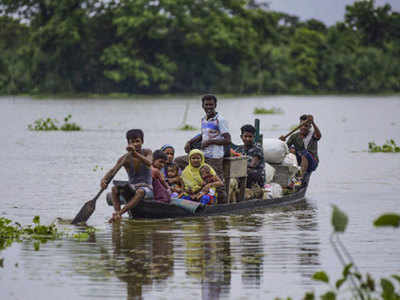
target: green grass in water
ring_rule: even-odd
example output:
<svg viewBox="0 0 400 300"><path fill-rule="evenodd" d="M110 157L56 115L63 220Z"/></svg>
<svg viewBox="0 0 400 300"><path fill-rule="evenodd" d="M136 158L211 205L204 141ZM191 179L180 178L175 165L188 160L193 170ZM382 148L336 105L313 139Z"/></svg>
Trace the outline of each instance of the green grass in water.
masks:
<svg viewBox="0 0 400 300"><path fill-rule="evenodd" d="M193 131L197 130L197 128L191 125L187 124L183 125L177 129L184 131Z"/></svg>
<svg viewBox="0 0 400 300"><path fill-rule="evenodd" d="M386 143L381 146L376 145L375 142L369 142L368 145L368 152L374 153L378 152L391 153L399 153L400 151L400 147L398 146L397 145L393 139L389 140L387 140Z"/></svg>
<svg viewBox="0 0 400 300"><path fill-rule="evenodd" d="M56 125L60 122L56 119L48 118L41 118L37 120L35 120L33 124L28 124L28 129L32 131L54 131L58 130L67 131L80 131L81 127L75 123L70 123L69 120L73 117L69 114L68 116L64 118L64 124L62 124L61 128Z"/></svg>
<svg viewBox="0 0 400 300"><path fill-rule="evenodd" d="M256 114L282 114L284 113L282 109L281 108L273 107L269 109L259 107L255 107L253 113Z"/></svg>

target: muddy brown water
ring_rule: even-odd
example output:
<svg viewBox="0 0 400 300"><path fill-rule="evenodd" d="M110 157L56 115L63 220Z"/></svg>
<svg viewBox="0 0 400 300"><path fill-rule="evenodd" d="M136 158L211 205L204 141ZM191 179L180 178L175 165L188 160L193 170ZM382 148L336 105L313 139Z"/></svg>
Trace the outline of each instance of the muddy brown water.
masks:
<svg viewBox="0 0 400 300"><path fill-rule="evenodd" d="M331 204L337 205L350 216L348 228L342 239L362 272L370 272L375 278L400 272L400 231L392 228L374 228L372 222L380 214L391 211L399 213L400 175L400 154L367 153L368 142L374 141L379 145L392 138L400 144L400 96L321 96L307 97L282 96L278 97L220 98L217 109L228 121L234 143L239 143L239 128L246 123L254 123L254 107L281 108L285 113L273 115L259 115L263 137L277 137L288 132L302 113L312 113L322 132L322 138L319 144L320 166L311 179L305 202L294 206L259 210L241 215L231 215L203 218L129 221L125 219L120 226L106 223L113 210L106 205L104 194L99 200L94 214L87 223L97 229L86 242L70 238L79 228L59 223L59 228L70 235L41 245L36 252L32 242L15 243L0 253L5 265L0 270L1 299L212 299L270 299L289 296L299 300L307 290L324 291L324 286L309 279L314 272L325 269L333 279L338 279L342 268L329 243ZM48 224L58 218L72 219L82 205L97 193L101 177L124 151L126 130L141 127L145 133L145 146L154 149L168 143L175 145L178 154L183 154L183 145L195 132L176 130L182 123L185 106L189 105L188 124L198 127L203 113L199 98L104 99L51 99L41 100L19 97L1 97L0 102L0 131L1 149L0 154L1 216L29 225L34 215L40 215L42 224ZM84 129L80 132L35 132L27 130L27 125L42 117L52 117L61 121L68 115ZM126 175L121 171L116 178L125 179Z"/></svg>

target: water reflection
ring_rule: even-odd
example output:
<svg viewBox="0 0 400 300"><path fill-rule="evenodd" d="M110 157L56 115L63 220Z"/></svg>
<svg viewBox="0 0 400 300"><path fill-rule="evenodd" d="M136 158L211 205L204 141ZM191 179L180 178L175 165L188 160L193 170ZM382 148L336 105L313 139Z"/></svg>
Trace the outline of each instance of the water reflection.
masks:
<svg viewBox="0 0 400 300"><path fill-rule="evenodd" d="M220 297L229 293L231 281L231 272L232 266L231 262L230 237L225 235L217 234L227 230L228 224L224 218L211 218L209 219L199 220L190 226L184 227L185 253L185 258L186 274L199 280L201 284L201 295L202 299L219 299Z"/></svg>
<svg viewBox="0 0 400 300"><path fill-rule="evenodd" d="M121 226L118 224L113 224L112 229L112 238L113 254L116 259L124 258L125 264L114 270L116 276L127 284L127 299L138 299L142 298L143 290L144 286L151 286L154 282L158 287L169 277L173 275L174 260L173 257L173 244L172 235L162 230L168 229L168 225L166 225L161 222L153 226L142 227L144 230L139 231L135 225L131 222L126 222Z"/></svg>

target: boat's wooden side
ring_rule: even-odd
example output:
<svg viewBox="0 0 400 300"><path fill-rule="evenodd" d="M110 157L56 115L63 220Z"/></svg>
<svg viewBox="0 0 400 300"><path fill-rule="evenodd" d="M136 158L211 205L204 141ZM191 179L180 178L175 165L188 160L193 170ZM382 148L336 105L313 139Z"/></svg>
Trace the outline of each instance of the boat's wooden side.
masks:
<svg viewBox="0 0 400 300"><path fill-rule="evenodd" d="M289 195L278 198L264 200L262 199L253 199L234 203L213 205L198 209L194 214L180 207L163 203L152 201L143 201L132 211L131 216L134 218L147 218L151 219L162 218L172 218L187 217L206 216L239 213L248 210L252 210L257 208L278 206L294 204L303 200L307 189L307 185L299 190Z"/></svg>

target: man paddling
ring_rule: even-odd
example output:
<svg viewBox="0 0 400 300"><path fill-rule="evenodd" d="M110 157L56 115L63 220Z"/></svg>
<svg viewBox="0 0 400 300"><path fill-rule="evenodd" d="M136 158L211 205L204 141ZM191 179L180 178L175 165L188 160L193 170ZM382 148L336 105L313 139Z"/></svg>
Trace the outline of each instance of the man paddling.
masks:
<svg viewBox="0 0 400 300"><path fill-rule="evenodd" d="M300 123L305 123L300 128L299 132L292 134L287 142L287 144L290 150L295 153L298 163L301 167L301 173L298 181L303 181L305 175L315 171L319 163L318 152L318 142L321 137L321 132L316 124L312 115L307 115L305 114L300 117ZM281 135L280 139L285 142L285 137Z"/></svg>
<svg viewBox="0 0 400 300"><path fill-rule="evenodd" d="M109 222L113 222L119 220L124 213L133 208L143 199L151 199L153 196L151 166L152 162L152 151L149 149L142 149L144 137L143 131L140 129L131 129L126 134L128 145L127 150L132 154L128 156L123 165L126 170L129 179L128 183L119 186L113 185L111 196L115 212L113 214ZM115 169L125 157L125 155L120 158L114 167L105 175L101 181L101 187L105 189ZM121 208L121 204L126 204L122 209Z"/></svg>

